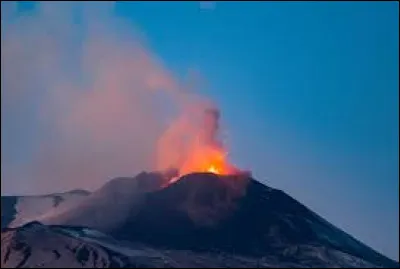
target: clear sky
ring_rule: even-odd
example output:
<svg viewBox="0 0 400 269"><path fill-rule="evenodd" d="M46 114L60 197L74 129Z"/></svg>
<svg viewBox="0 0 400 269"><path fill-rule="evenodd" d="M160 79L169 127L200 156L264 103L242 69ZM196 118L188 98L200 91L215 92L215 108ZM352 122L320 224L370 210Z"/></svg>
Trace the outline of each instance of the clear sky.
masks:
<svg viewBox="0 0 400 269"><path fill-rule="evenodd" d="M257 178L265 183L282 189L337 225L368 244L394 258L398 258L399 232L398 133L399 87L399 4L395 2L381 3L375 2L297 3L281 2L217 2L209 8L194 2L182 3L124 3L117 6L119 14L132 20L146 35L150 44L170 67L179 72L189 65L196 67L206 79L209 87L201 89L219 103L229 134L232 158L239 164L252 169Z"/></svg>
<svg viewBox="0 0 400 269"><path fill-rule="evenodd" d="M387 256L398 260L399 244L399 141L398 113L399 109L399 2L228 2L206 3L192 2L172 3L152 2L120 3L116 5L116 14L125 18L146 37L147 43L168 68L179 76L185 73L188 67L198 71L205 78L207 86L198 90L218 102L228 134L232 161L241 167L252 170L256 178L266 184L283 190L331 222Z"/></svg>

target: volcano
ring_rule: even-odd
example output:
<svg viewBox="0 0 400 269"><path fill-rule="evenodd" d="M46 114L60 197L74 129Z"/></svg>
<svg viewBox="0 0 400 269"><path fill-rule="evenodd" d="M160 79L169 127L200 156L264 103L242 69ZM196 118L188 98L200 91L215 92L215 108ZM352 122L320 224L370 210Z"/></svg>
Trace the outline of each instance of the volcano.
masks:
<svg viewBox="0 0 400 269"><path fill-rule="evenodd" d="M210 173L194 173L185 175L163 188L138 192L136 187L147 185L143 183L162 179L155 173L142 173L132 178L119 178L112 180L97 191L85 195L76 204L58 212L37 215L36 221L32 222L32 213L28 222L16 227L3 227L2 232L2 251L1 255L2 267L36 267L39 263L43 266L116 267L256 267L384 267L398 268L400 264L380 254L331 224L282 191L264 185L252 178L241 175L218 175ZM9 223L20 214L27 214L14 208L17 203L4 202L22 197L2 197L2 221L7 219ZM6 216L9 212L13 212L13 216Z"/></svg>

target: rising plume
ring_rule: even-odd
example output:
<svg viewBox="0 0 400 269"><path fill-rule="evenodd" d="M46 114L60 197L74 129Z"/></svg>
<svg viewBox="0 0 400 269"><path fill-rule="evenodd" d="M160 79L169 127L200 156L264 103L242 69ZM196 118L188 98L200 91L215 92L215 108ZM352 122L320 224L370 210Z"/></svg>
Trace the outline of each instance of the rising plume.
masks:
<svg viewBox="0 0 400 269"><path fill-rule="evenodd" d="M212 107L210 100L188 91L183 83L169 71L158 57L152 52L143 35L130 24L115 15L112 3L96 4L95 10L93 3L37 3L29 10L19 11L16 3L1 4L5 19L2 23L1 57L2 133L6 138L2 140L2 186L6 192L47 192L78 188L95 189L111 178L120 175L132 175L144 170L157 170L179 166L190 150L187 141L192 141L199 133L199 117L206 107ZM21 153L16 153L13 146L30 145ZM15 154L24 155L16 157L20 162L15 164ZM3 151L3 144L9 147Z"/></svg>

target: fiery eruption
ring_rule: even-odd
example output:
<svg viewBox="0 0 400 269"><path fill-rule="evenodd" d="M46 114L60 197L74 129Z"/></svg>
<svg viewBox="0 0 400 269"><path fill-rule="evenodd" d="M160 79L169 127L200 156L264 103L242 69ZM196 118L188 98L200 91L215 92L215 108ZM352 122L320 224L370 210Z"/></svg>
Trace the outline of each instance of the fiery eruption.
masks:
<svg viewBox="0 0 400 269"><path fill-rule="evenodd" d="M185 145L184 150L179 151L179 145L171 143L171 140L165 140L164 143L170 143L169 146L174 145L177 157L177 162L173 164L169 164L169 167L174 167L179 170L178 175L181 176L192 173L199 172L208 172L221 175L229 175L241 173L239 170L229 163L227 156L228 154L219 136L219 125L220 113L218 109L209 107L200 111L200 122L194 121L195 127L192 120L189 125L182 124L180 127L175 126L175 132L171 131L171 136L175 136L177 132L189 134L189 140ZM178 176L171 180L171 182L175 182L178 178ZM169 137L167 133L165 137ZM182 140L178 140L182 143Z"/></svg>
<svg viewBox="0 0 400 269"><path fill-rule="evenodd" d="M211 172L217 174L221 174L228 173L226 165L226 157L227 153L224 149L222 142L218 138L219 124L220 112L216 109L209 108L205 110L204 114L197 137L186 161L181 168L181 173L186 174L192 172Z"/></svg>

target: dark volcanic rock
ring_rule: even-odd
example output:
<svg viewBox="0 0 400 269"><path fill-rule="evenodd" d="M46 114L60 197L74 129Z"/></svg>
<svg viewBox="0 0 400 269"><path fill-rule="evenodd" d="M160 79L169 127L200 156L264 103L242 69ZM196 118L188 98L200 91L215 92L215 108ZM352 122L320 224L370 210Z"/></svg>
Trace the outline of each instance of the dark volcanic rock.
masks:
<svg viewBox="0 0 400 269"><path fill-rule="evenodd" d="M176 182L160 190L142 192L137 188L143 188L143 180L158 180L155 174L142 173L135 178L121 178L113 180L86 198L82 203L49 222L60 226L42 226L56 234L60 233L66 236L66 240L82 240L86 247L79 252L78 262L89 264L87 260L90 252L92 259L103 250L117 260L123 259L124 266L140 265L144 267L218 267L369 267L389 267L398 268L399 264L378 253L334 226L282 191L268 187L251 178L240 176L219 176L207 173L188 174ZM62 250L55 248L52 255L62 255ZM99 231L106 233L111 237L100 235ZM85 226L96 230L86 231ZM39 225L35 222L31 229ZM72 224L76 227L67 226Z"/></svg>
<svg viewBox="0 0 400 269"><path fill-rule="evenodd" d="M2 229L6 227L12 222L15 217L16 211L17 197L13 196L8 196L4 197L1 197L1 227Z"/></svg>
<svg viewBox="0 0 400 269"><path fill-rule="evenodd" d="M149 194L146 202L139 214L111 233L116 237L144 242L159 246L187 249L203 250L216 249L232 253L238 253L243 255L262 256L266 253L278 253L283 248L294 245L307 245L324 246L350 254L380 266L394 266L398 268L398 264L371 249L326 221L282 191L270 188L254 180L228 176L222 177L211 174L192 174L184 177L174 184L165 189Z"/></svg>

